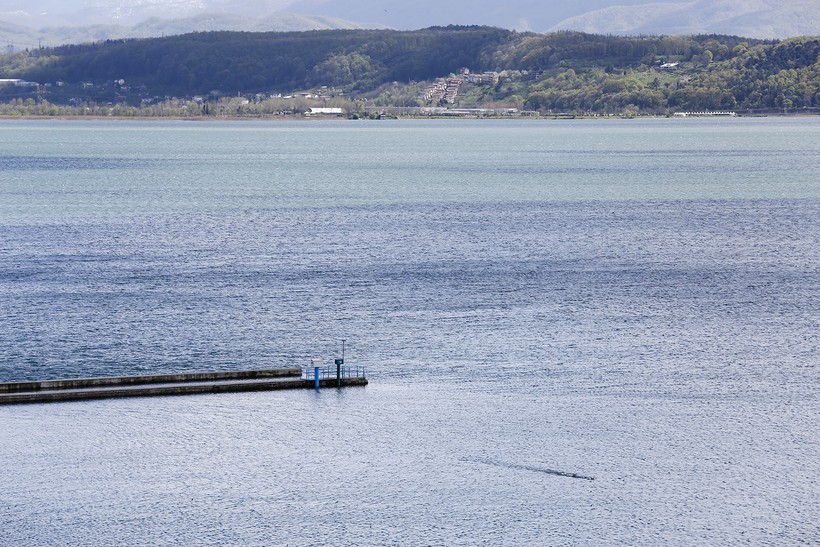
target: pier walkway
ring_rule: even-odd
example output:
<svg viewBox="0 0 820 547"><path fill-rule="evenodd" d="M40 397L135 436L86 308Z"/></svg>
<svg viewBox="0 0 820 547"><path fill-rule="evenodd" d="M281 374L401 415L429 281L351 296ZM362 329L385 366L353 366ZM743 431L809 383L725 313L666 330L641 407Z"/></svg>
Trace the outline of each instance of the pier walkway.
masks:
<svg viewBox="0 0 820 547"><path fill-rule="evenodd" d="M290 389L311 389L315 387L314 371L306 372L299 368L186 373L157 375L89 378L5 383L0 383L0 405L9 404L38 403L111 398L239 392ZM357 368L353 374L347 366L339 378L322 375L319 387L337 387L362 386L368 384L363 368Z"/></svg>

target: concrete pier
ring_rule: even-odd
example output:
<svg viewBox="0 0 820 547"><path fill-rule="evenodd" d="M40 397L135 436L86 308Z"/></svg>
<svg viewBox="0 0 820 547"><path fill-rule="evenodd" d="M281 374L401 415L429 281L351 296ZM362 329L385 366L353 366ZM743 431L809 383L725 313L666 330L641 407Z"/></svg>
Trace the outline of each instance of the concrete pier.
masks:
<svg viewBox="0 0 820 547"><path fill-rule="evenodd" d="M213 393L291 389L314 389L314 379L302 379L302 372L299 368L254 370L186 373L155 375L71 379L5 383L0 383L0 405L85 400L94 399ZM367 385L367 379L363 376L342 378L340 387ZM319 383L322 388L338 387L336 379L323 378Z"/></svg>

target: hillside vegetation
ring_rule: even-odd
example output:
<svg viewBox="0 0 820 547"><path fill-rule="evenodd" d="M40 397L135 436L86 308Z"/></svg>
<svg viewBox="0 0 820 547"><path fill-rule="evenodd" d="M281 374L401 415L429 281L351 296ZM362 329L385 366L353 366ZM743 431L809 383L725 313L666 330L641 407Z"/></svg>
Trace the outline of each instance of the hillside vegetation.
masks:
<svg viewBox="0 0 820 547"><path fill-rule="evenodd" d="M0 57L0 78L17 78L42 84L31 89L8 85L0 87L0 101L25 100L55 104L99 103L136 106L167 98L244 96L258 102L272 96L314 89L317 96L392 106L507 107L548 112L595 113L666 113L678 110L808 109L820 107L820 37L797 38L784 41L761 41L729 36L666 36L624 37L565 32L546 34L521 33L490 27L439 27L416 31L346 30L277 33L211 32L152 39L108 41L100 43L39 49ZM456 95L432 101L424 91L439 79L453 76L464 79ZM473 74L490 73L484 80L463 78L465 67Z"/></svg>

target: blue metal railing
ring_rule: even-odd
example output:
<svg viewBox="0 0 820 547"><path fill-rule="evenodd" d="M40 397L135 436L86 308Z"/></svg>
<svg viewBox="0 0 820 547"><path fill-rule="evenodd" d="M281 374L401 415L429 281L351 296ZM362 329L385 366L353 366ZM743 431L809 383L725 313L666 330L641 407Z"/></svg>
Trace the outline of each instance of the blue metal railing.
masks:
<svg viewBox="0 0 820 547"><path fill-rule="evenodd" d="M341 366L339 371L341 379L356 378L366 378L366 367L362 366L349 366ZM319 379L336 379L337 375L336 366L334 365L319 368ZM306 380L315 380L315 374L314 367L302 367L302 378Z"/></svg>

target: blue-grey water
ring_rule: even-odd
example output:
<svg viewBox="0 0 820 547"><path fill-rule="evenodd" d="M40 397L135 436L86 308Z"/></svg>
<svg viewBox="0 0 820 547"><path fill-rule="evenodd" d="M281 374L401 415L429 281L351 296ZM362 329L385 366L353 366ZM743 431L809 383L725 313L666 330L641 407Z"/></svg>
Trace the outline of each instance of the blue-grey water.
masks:
<svg viewBox="0 0 820 547"><path fill-rule="evenodd" d="M708 120L193 123L180 122L0 121L0 381L304 365L313 357L334 358L345 338L347 361L368 367L370 386L340 391L251 393L0 407L0 453L5 479L0 494L0 545L309 545L410 545L817 544L820 540L820 118Z"/></svg>

